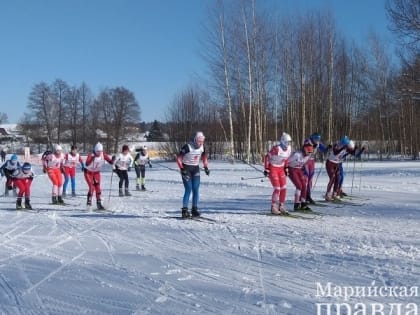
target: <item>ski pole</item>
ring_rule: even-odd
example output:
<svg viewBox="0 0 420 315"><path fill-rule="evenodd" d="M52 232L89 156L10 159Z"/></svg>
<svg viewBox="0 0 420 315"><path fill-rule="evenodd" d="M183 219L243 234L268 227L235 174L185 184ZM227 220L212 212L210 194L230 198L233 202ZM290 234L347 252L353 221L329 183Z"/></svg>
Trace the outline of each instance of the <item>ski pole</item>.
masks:
<svg viewBox="0 0 420 315"><path fill-rule="evenodd" d="M162 164L158 162L153 162L156 164L167 169L174 171L178 173L179 173L179 170L177 169L172 168Z"/></svg>
<svg viewBox="0 0 420 315"><path fill-rule="evenodd" d="M354 181L355 173L356 157L353 157L353 164L352 177L352 181L351 190L350 194L352 195L353 191Z"/></svg>
<svg viewBox="0 0 420 315"><path fill-rule="evenodd" d="M311 189L311 192L315 187L316 185L321 172L324 164L323 162L320 167L316 177L315 180L315 181Z"/></svg>
<svg viewBox="0 0 420 315"><path fill-rule="evenodd" d="M257 179L261 179L261 182L265 181L262 179L266 176L259 176L257 177L241 177L241 180L248 180Z"/></svg>
<svg viewBox="0 0 420 315"><path fill-rule="evenodd" d="M262 170L251 164L243 160L241 160L243 163L249 166L255 170L259 172L263 171Z"/></svg>
<svg viewBox="0 0 420 315"><path fill-rule="evenodd" d="M110 181L110 185L108 197L108 207L110 203L111 192L112 188L112 184L114 172L114 170L112 170L111 178Z"/></svg>

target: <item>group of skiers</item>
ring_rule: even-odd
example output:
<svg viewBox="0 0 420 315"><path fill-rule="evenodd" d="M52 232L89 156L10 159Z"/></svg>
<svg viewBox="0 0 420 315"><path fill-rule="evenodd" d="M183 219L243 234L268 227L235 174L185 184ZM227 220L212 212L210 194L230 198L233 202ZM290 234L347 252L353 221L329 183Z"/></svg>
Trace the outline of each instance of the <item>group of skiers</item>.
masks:
<svg viewBox="0 0 420 315"><path fill-rule="evenodd" d="M98 211L104 209L101 200L101 176L100 172L105 163L111 164L114 171L119 178L119 196L129 196L131 195L128 189L128 169L134 165L137 177L136 190L146 190L145 185L145 165L147 164L152 167L146 146L142 146L133 160L128 145L123 145L121 153L113 157L103 151L103 145L98 142L94 147L93 151L87 155L85 163L77 151L77 147L73 145L68 153L63 153L63 149L60 144L55 145L52 151L48 150L44 152L41 159L43 171L48 177L52 184L52 204L64 204L63 196L65 198L67 188L69 181L71 184L71 193L72 197L76 197L76 169L79 165L84 174L85 180L88 186L87 201L88 206L92 206L92 198L95 194ZM25 198L24 209L32 209L30 202L30 188L34 175L30 162L20 163L16 154L12 154L9 160L5 161L0 168L0 175L6 177L5 190L4 196L8 196L11 189L17 198L16 203L16 209L22 209L22 199Z"/></svg>
<svg viewBox="0 0 420 315"><path fill-rule="evenodd" d="M336 200L346 195L342 189L344 175L342 163L349 154L359 158L365 149L364 145L359 151L352 140L345 136L333 145L325 146L321 141L321 137L319 133L313 133L309 138L305 139L301 148L292 153L291 144L292 140L289 134L284 132L281 137L279 144L273 146L265 156L264 161L264 175L268 176L273 187L273 191L271 201L271 213L277 215L287 215L288 212L285 205L286 195L286 178L288 176L295 187L294 204L294 211L312 211L308 204L316 204L311 195L312 184L315 168L315 157L318 151L326 154L331 149L326 161L326 168L329 179L325 196L326 201Z"/></svg>
<svg viewBox="0 0 420 315"><path fill-rule="evenodd" d="M271 196L271 213L275 215L287 215L289 211L285 207L287 176L295 186L294 203L294 211L311 211L309 204L316 204L311 195L315 170L315 157L318 151L325 154L329 152L325 165L329 180L324 200L331 201L337 199L345 195L342 189L344 175L342 163L349 154L359 158L365 147L358 149L355 145L354 141L345 136L333 145L326 145L321 142L321 137L320 133L314 133L306 139L298 150L292 151L292 137L287 133L283 132L279 142L268 151L264 158L264 176L269 178L273 188L273 192ZM101 169L107 163L113 166L113 171L119 176L119 196L130 196L128 170L134 165L136 176L136 190L145 190L145 166L152 167L146 146L141 147L133 159L128 145L123 145L120 153L116 156L112 156L105 152L101 143L97 143L84 162L77 151L77 146L72 146L70 152L64 154L61 145L55 145L53 151L46 151L42 157L43 170L48 176L52 183L52 204L64 204L63 196L66 196L66 188L71 181L71 195L76 197L76 184L75 180L76 168L80 164L86 182L88 186L87 201L88 206L92 206L92 197L96 196L97 210L104 210L101 200ZM181 217L186 218L201 216L198 208L200 179L200 161L202 161L204 171L206 175L210 175L207 156L204 144L205 138L203 132L197 131L190 142L184 144L177 155L176 162L179 169L184 187L184 193L182 201ZM30 187L34 176L30 163L26 162L20 165L17 157L14 153L0 168L1 175L6 177L5 196L12 189L17 196L16 209L22 209L22 198L25 197L25 208L31 209L30 200ZM192 205L190 213L188 206L192 193ZM16 186L20 192L15 192Z"/></svg>

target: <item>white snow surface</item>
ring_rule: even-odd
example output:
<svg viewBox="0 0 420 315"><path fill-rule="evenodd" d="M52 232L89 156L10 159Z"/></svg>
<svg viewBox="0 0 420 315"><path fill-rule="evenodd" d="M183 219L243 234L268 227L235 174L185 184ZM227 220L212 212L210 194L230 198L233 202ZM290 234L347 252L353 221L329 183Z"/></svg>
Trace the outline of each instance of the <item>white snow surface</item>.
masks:
<svg viewBox="0 0 420 315"><path fill-rule="evenodd" d="M287 314L316 314L317 303L347 303L353 307L358 303L383 303L386 310L390 303L420 303L418 295L361 294L345 297L339 288L383 288L411 288L420 285L420 163L415 161L367 162L345 162L346 176L344 190L353 196L342 203L312 207L325 215L301 214L310 220L268 216L272 189L268 180L262 177L262 166L252 166L239 162L210 161L211 176L201 175L200 199L199 206L203 216L217 220L212 222L179 219L184 189L175 162L154 161L153 168L146 168L146 192L135 191L135 171L129 172L131 197L118 197L118 178L107 168L102 173L103 203L112 212L98 212L86 208L87 186L79 170L77 176L77 197L65 199L68 206L51 206L51 184L38 165L34 167L37 174L32 186L32 206L40 212L15 211L15 197L0 197L0 314ZM319 201L325 193L327 177L323 164L317 163L316 176L320 173L312 195ZM288 182L287 209L293 209L294 186ZM336 290L329 297L321 294L329 284ZM4 178L0 189L3 193Z"/></svg>

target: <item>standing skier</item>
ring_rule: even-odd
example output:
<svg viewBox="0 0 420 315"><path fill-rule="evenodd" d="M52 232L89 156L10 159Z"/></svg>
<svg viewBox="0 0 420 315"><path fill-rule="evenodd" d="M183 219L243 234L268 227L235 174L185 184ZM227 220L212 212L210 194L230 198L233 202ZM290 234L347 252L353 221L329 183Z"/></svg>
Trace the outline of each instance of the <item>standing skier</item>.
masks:
<svg viewBox="0 0 420 315"><path fill-rule="evenodd" d="M14 195L16 196L16 188L13 181L12 174L13 172L21 166L18 160L18 156L16 154L12 154L12 155L9 160L6 160L2 166L0 168L1 177L6 176L5 191L4 195L7 196L9 195L9 190L13 190Z"/></svg>
<svg viewBox="0 0 420 315"><path fill-rule="evenodd" d="M286 192L286 181L288 162L291 152L291 144L292 140L289 134L283 132L278 145L273 146L269 152L265 155L264 164L265 170L263 175L268 176L273 187L273 191L271 201L271 213L276 215L288 213L285 206Z"/></svg>
<svg viewBox="0 0 420 315"><path fill-rule="evenodd" d="M58 144L54 146L54 152L48 151L44 152L42 158L43 170L48 176L52 183L52 204L60 204L60 205L64 204L64 200L62 199L63 183L63 176L62 176L64 160L64 156L62 147Z"/></svg>
<svg viewBox="0 0 420 315"><path fill-rule="evenodd" d="M19 191L18 191L16 203L16 210L22 209L22 198L25 197L25 202L24 204L26 209L30 210L32 207L30 203L30 192L31 186L34 176L30 163L24 162L22 166L15 170L12 175L13 180L15 184Z"/></svg>
<svg viewBox="0 0 420 315"><path fill-rule="evenodd" d="M130 152L128 145L123 145L121 153L116 157L114 164L114 169L119 178L119 197L126 196L131 196L131 193L129 191L129 185L128 170L133 163L133 159ZM124 185L124 191L122 190Z"/></svg>
<svg viewBox="0 0 420 315"><path fill-rule="evenodd" d="M136 190L140 190L140 186L141 184L141 189L142 191L146 190L145 185L145 172L146 164L148 164L150 169L152 166L147 150L147 146L144 146L139 149L139 151L136 155L134 161L136 176Z"/></svg>
<svg viewBox="0 0 420 315"><path fill-rule="evenodd" d="M310 139L305 139L302 149L296 151L292 153L289 159L288 169L289 171L289 177L296 188L295 192L294 201L294 211L305 210L311 210L308 206L306 202L307 198L307 178L304 173L305 167L310 160L314 149L313 144Z"/></svg>
<svg viewBox="0 0 420 315"><path fill-rule="evenodd" d="M76 197L75 187L76 189L76 167L79 163L81 165L82 171L84 170L84 166L83 161L78 152L77 151L77 147L74 145L71 146L71 151L65 154L64 161L63 169L64 173L63 196L66 196L66 191L69 181L71 181L72 197Z"/></svg>
<svg viewBox="0 0 420 315"><path fill-rule="evenodd" d="M306 202L311 204L315 204L314 200L312 199L311 192L313 185L313 179L315 172L315 160L318 150L323 153L327 153L329 148L332 146L325 146L321 141L321 135L315 132L311 135L309 139L313 145L313 152L310 154L308 162L305 165L304 171L306 178L307 176Z"/></svg>
<svg viewBox="0 0 420 315"><path fill-rule="evenodd" d="M199 192L200 182L200 172L199 163L201 158L206 175L210 175L210 171L208 168L208 159L205 150L204 144L205 138L201 131L196 132L192 141L184 145L177 156L177 164L181 172L183 184L184 184L184 190L182 213L182 218L188 218L191 216L196 217L200 216L200 212L198 210ZM191 192L193 192L191 214L188 210L188 205Z"/></svg>
<svg viewBox="0 0 420 315"><path fill-rule="evenodd" d="M95 146L93 152L89 153L86 159L85 166L84 176L87 184L89 188L87 196L87 205L90 206L92 205L92 197L94 192L96 193L97 209L100 210L105 210L101 202L101 176L100 171L105 163L106 162L112 165L114 160L108 154L103 152L103 148L102 144L98 142Z"/></svg>

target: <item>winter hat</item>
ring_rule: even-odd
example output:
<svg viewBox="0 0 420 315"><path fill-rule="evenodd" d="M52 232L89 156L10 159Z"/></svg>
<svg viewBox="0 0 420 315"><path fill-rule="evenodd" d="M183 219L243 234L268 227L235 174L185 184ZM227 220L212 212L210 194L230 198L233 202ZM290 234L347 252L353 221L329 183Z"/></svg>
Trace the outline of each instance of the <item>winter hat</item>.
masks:
<svg viewBox="0 0 420 315"><path fill-rule="evenodd" d="M321 138L321 135L318 133L317 132L313 133L310 137L310 141L311 140L316 143L320 142Z"/></svg>
<svg viewBox="0 0 420 315"><path fill-rule="evenodd" d="M62 151L63 150L61 146L58 144L57 143L54 147L54 151L57 152L58 151Z"/></svg>
<svg viewBox="0 0 420 315"><path fill-rule="evenodd" d="M196 145L198 141L204 142L205 138L204 134L202 133L204 132L198 131L195 134L194 138L194 142Z"/></svg>
<svg viewBox="0 0 420 315"><path fill-rule="evenodd" d="M96 152L102 152L103 150L103 145L99 142L95 145L94 150Z"/></svg>
<svg viewBox="0 0 420 315"><path fill-rule="evenodd" d="M349 140L348 136L344 136L340 141L340 144L343 146L347 146L350 142L350 138Z"/></svg>
<svg viewBox="0 0 420 315"><path fill-rule="evenodd" d="M283 132L280 139L280 145L283 149L287 149L290 145L292 141L291 136L287 133Z"/></svg>
<svg viewBox="0 0 420 315"><path fill-rule="evenodd" d="M25 162L22 166L22 171L25 173L29 173L27 172L31 171L31 164L29 162Z"/></svg>
<svg viewBox="0 0 420 315"><path fill-rule="evenodd" d="M127 146L126 144L122 146L122 151L130 151L129 146L128 148L128 144Z"/></svg>

